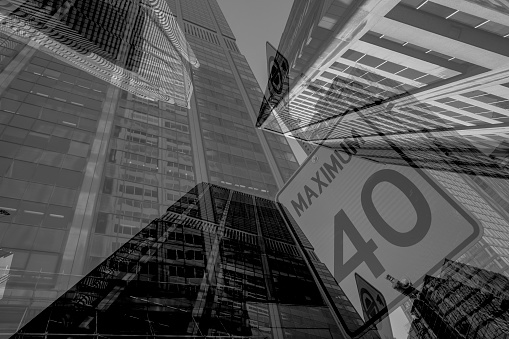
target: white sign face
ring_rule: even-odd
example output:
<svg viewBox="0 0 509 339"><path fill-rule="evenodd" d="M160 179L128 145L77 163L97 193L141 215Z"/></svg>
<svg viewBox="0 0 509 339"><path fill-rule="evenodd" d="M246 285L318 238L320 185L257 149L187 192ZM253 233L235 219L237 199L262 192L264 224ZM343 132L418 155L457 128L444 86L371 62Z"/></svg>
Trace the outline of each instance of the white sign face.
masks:
<svg viewBox="0 0 509 339"><path fill-rule="evenodd" d="M354 277L356 272L382 293L386 300L389 312L399 306L404 296L393 288L385 276L390 275L396 278L409 278L417 288L425 275L434 273L440 268L444 258L455 259L482 236L482 230L478 222L470 216L450 194L422 170L408 166L389 165L363 159L355 155L355 147L349 148L345 143L343 150L337 151L323 147L316 149L278 194L276 200L284 205L309 239L321 261L332 271L337 281L359 313L363 314ZM399 156L395 149L394 155Z"/></svg>

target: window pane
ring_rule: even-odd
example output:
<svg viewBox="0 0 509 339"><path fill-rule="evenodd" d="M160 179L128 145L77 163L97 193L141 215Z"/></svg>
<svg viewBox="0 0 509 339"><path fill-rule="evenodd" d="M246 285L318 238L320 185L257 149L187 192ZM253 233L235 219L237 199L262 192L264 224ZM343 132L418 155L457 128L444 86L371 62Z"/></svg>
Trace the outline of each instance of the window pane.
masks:
<svg viewBox="0 0 509 339"><path fill-rule="evenodd" d="M26 137L28 133L28 131L8 126L3 132L1 137L3 140L12 141L19 143L23 143L23 142Z"/></svg>
<svg viewBox="0 0 509 339"><path fill-rule="evenodd" d="M20 103L16 101L4 98L2 98L2 100L0 102L0 109L6 111L14 113L17 110L21 103Z"/></svg>
<svg viewBox="0 0 509 339"><path fill-rule="evenodd" d="M68 207L64 207L60 206L50 205L46 211L46 215L44 220L42 226L52 228L67 229L70 222L73 216L72 209Z"/></svg>
<svg viewBox="0 0 509 339"><path fill-rule="evenodd" d="M26 270L36 272L48 272L55 273L58 260L58 256L59 255L55 254L32 253L29 259L28 264Z"/></svg>
<svg viewBox="0 0 509 339"><path fill-rule="evenodd" d="M50 197L53 190L53 186L46 185L34 183L30 183L24 195L24 200L34 201L39 202L44 202L44 203L48 202Z"/></svg>
<svg viewBox="0 0 509 339"><path fill-rule="evenodd" d="M56 125L54 131L53 130L53 135L66 138L71 138L72 132L73 130L70 128L64 126L60 126Z"/></svg>
<svg viewBox="0 0 509 339"><path fill-rule="evenodd" d="M58 137L56 136L52 136L49 142L47 149L53 151L60 153L64 153L64 154L68 152L70 143L70 140L63 138Z"/></svg>
<svg viewBox="0 0 509 339"><path fill-rule="evenodd" d="M14 157L15 155L18 151L20 147L21 146L8 142L4 142L0 141L0 156L2 156L10 158Z"/></svg>
<svg viewBox="0 0 509 339"><path fill-rule="evenodd" d="M39 163L51 166L59 167L61 165L64 155L60 153L49 151L45 151L42 156Z"/></svg>
<svg viewBox="0 0 509 339"><path fill-rule="evenodd" d="M0 196L8 197L13 198L21 198L26 188L27 184L27 182L23 181L15 180L7 178L3 178L3 179L0 183Z"/></svg>
<svg viewBox="0 0 509 339"><path fill-rule="evenodd" d="M31 249L36 234L37 228L33 227L14 224L11 224L7 232L2 241L2 246L24 249Z"/></svg>
<svg viewBox="0 0 509 339"><path fill-rule="evenodd" d="M76 191L75 190L67 189L68 188L55 187L54 191L52 197L51 195L50 203L60 205L69 206L73 206L75 202L76 195Z"/></svg>
<svg viewBox="0 0 509 339"><path fill-rule="evenodd" d="M10 251L14 253L13 258L11 265L11 268L16 269L24 269L27 263L27 261L29 256L29 252L24 251L12 250Z"/></svg>
<svg viewBox="0 0 509 339"><path fill-rule="evenodd" d="M11 121L10 125L17 127L28 129L30 129L32 126L35 120L31 118L23 116L16 115Z"/></svg>
<svg viewBox="0 0 509 339"><path fill-rule="evenodd" d="M87 144L74 141L71 141L69 151L68 153L74 155L81 157L85 157L88 155L89 145Z"/></svg>
<svg viewBox="0 0 509 339"><path fill-rule="evenodd" d="M46 208L45 204L38 203L25 201L22 201L17 212L14 217L14 221L18 223L24 224L35 225L40 225L44 216Z"/></svg>
<svg viewBox="0 0 509 339"><path fill-rule="evenodd" d="M88 119L82 118L81 118L79 122L79 128L89 131L90 131L94 132L96 129L96 121Z"/></svg>
<svg viewBox="0 0 509 339"><path fill-rule="evenodd" d="M33 181L49 184L55 184L59 178L59 168L47 166L45 165L39 165L37 168L35 176L34 175Z"/></svg>
<svg viewBox="0 0 509 339"><path fill-rule="evenodd" d="M36 168L37 165L33 163L30 163L22 161L14 160L13 164L11 168L5 176L23 180L27 180L31 179L35 172Z"/></svg>
<svg viewBox="0 0 509 339"><path fill-rule="evenodd" d="M50 137L49 135L40 133L33 131L31 131L26 138L25 143L25 145L32 146L40 148L46 148Z"/></svg>
<svg viewBox="0 0 509 339"><path fill-rule="evenodd" d="M42 121L36 121L33 127L32 126L32 130L42 133L49 134L52 132L55 126L54 124L48 122Z"/></svg>
<svg viewBox="0 0 509 339"><path fill-rule="evenodd" d="M0 157L0 176L4 176L4 175L11 167L12 160L7 158Z"/></svg>
<svg viewBox="0 0 509 339"><path fill-rule="evenodd" d="M86 142L88 143L92 141L92 134L85 132L86 131L75 130L73 136L73 140L79 141Z"/></svg>
<svg viewBox="0 0 509 339"><path fill-rule="evenodd" d="M20 106L20 107L17 112L17 114L19 114L35 118L38 118L40 110L41 110L40 107L37 106L24 103Z"/></svg>
<svg viewBox="0 0 509 339"><path fill-rule="evenodd" d="M8 90L4 92L4 97L7 98L13 99L19 101L23 101L27 94L24 92L19 91L12 89L8 89Z"/></svg>
<svg viewBox="0 0 509 339"><path fill-rule="evenodd" d="M53 252L59 252L61 248L65 232L60 230L40 228L36 236L34 244L33 249L37 250Z"/></svg>
<svg viewBox="0 0 509 339"><path fill-rule="evenodd" d="M64 159L62 166L64 168L73 170L82 171L85 167L86 163L86 159L70 155L66 155Z"/></svg>
<svg viewBox="0 0 509 339"><path fill-rule="evenodd" d="M487 20L467 13L461 12L457 12L448 19L453 20L459 22L460 22L468 26L474 27Z"/></svg>
<svg viewBox="0 0 509 339"><path fill-rule="evenodd" d="M58 177L57 181L56 181L58 186L73 188L78 188L81 186L83 177L81 173L79 172L62 169Z"/></svg>
<svg viewBox="0 0 509 339"><path fill-rule="evenodd" d="M43 152L42 150L30 147L24 146L23 146L19 148L19 152L17 153L16 158L17 159L23 160L35 163L38 162L39 158L42 156Z"/></svg>

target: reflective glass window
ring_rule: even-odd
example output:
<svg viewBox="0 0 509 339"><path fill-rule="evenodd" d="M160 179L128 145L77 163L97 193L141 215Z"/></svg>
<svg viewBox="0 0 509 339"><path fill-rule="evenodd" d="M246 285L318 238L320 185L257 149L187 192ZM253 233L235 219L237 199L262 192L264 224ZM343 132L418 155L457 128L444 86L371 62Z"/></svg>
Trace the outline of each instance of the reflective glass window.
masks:
<svg viewBox="0 0 509 339"><path fill-rule="evenodd" d="M13 258L11 265L12 268L17 269L24 269L27 263L29 256L29 252L17 250L12 250L10 251L14 253Z"/></svg>
<svg viewBox="0 0 509 339"><path fill-rule="evenodd" d="M59 168L50 166L43 165L39 165L35 174L33 181L49 184L54 184L60 179L59 174Z"/></svg>
<svg viewBox="0 0 509 339"><path fill-rule="evenodd" d="M58 230L53 229L39 228L35 240L33 247L34 250L46 251L51 252L59 252L61 248L65 233L64 231Z"/></svg>
<svg viewBox="0 0 509 339"><path fill-rule="evenodd" d="M8 141L16 142L19 143L23 143L23 142L26 137L28 133L26 130L7 126L1 136L1 139Z"/></svg>
<svg viewBox="0 0 509 339"><path fill-rule="evenodd" d="M40 148L46 148L50 139L49 135L32 131L28 133L28 134L25 141L25 145L32 146Z"/></svg>
<svg viewBox="0 0 509 339"><path fill-rule="evenodd" d="M26 191L24 195L24 199L27 200L46 203L47 202L48 202L53 190L53 186L46 185L35 183L30 183L28 186Z"/></svg>
<svg viewBox="0 0 509 339"><path fill-rule="evenodd" d="M12 99L18 101L23 101L24 99L27 95L27 93L12 89L8 89L10 90L5 91L3 95L6 98Z"/></svg>
<svg viewBox="0 0 509 339"><path fill-rule="evenodd" d="M88 155L89 145L87 144L74 141L71 141L68 153L74 155L81 157L85 157Z"/></svg>
<svg viewBox="0 0 509 339"><path fill-rule="evenodd" d="M7 158L0 157L0 176L2 176L11 168L12 160Z"/></svg>
<svg viewBox="0 0 509 339"><path fill-rule="evenodd" d="M34 227L15 224L11 224L9 228L2 241L2 245L6 247L10 247L22 249L30 249L36 236L37 228Z"/></svg>
<svg viewBox="0 0 509 339"><path fill-rule="evenodd" d="M54 131L53 130L53 135L65 138L69 138L70 139L73 132L73 131L71 128L63 126L56 125Z"/></svg>
<svg viewBox="0 0 509 339"><path fill-rule="evenodd" d="M86 131L75 130L73 134L73 135L72 139L78 141L89 143L91 142L93 138L92 134L85 132Z"/></svg>
<svg viewBox="0 0 509 339"><path fill-rule="evenodd" d="M34 131L46 134L51 134L55 126L54 124L47 122L39 120L37 120L31 129L34 130Z"/></svg>
<svg viewBox="0 0 509 339"><path fill-rule="evenodd" d="M45 213L46 208L45 204L38 203L26 201L22 201L19 206L18 212L15 215L13 220L18 223L24 224L35 225L40 225Z"/></svg>
<svg viewBox="0 0 509 339"><path fill-rule="evenodd" d="M95 131L96 129L96 121L88 119L82 118L79 121L78 127L85 130L90 131Z"/></svg>
<svg viewBox="0 0 509 339"><path fill-rule="evenodd" d="M17 110L21 104L20 102L11 99L3 98L2 99L0 102L0 110L2 110L13 113L17 111ZM0 122L3 122L1 119Z"/></svg>
<svg viewBox="0 0 509 339"><path fill-rule="evenodd" d="M11 168L7 174L6 176L19 179L27 180L31 179L35 172L36 168L36 164L22 161L14 160L14 161Z"/></svg>
<svg viewBox="0 0 509 339"><path fill-rule="evenodd" d="M72 209L68 207L59 206L53 205L49 205L47 209L45 217L41 226L53 228L67 229L70 222L71 222L73 215Z"/></svg>
<svg viewBox="0 0 509 339"><path fill-rule="evenodd" d="M55 187L52 195L50 199L50 203L60 205L69 206L73 206L75 202L76 196L76 191L71 189L59 187Z"/></svg>
<svg viewBox="0 0 509 339"><path fill-rule="evenodd" d="M23 146L19 148L19 151L16 156L16 159L24 160L30 162L37 163L42 155L44 151L39 149L31 147ZM1 146L1 142L0 145L0 154L2 149Z"/></svg>
<svg viewBox="0 0 509 339"><path fill-rule="evenodd" d="M49 151L44 151L43 155L40 160L39 163L51 166L59 167L62 162L63 156L64 158L63 154L55 152Z"/></svg>
<svg viewBox="0 0 509 339"><path fill-rule="evenodd" d="M82 174L79 172L69 170L65 169L62 169L58 175L58 177L55 183L59 186L71 188L78 188L81 186L82 182Z"/></svg>
<svg viewBox="0 0 509 339"><path fill-rule="evenodd" d="M30 129L34 123L35 120L34 119L29 117L16 115L17 116L14 116L10 123L11 126L13 126L26 129Z"/></svg>
<svg viewBox="0 0 509 339"><path fill-rule="evenodd" d="M15 180L7 178L3 178L1 182L0 183L0 196L8 197L13 198L20 198L22 197L27 186L27 182L23 181Z"/></svg>
<svg viewBox="0 0 509 339"><path fill-rule="evenodd" d="M38 117L41 109L39 106L31 105L32 104L23 103L19 108L17 112L17 114L19 114L31 117L36 118Z"/></svg>
<svg viewBox="0 0 509 339"><path fill-rule="evenodd" d="M52 136L49 141L47 148L52 151L54 151L60 153L67 153L69 149L71 140L55 136Z"/></svg>
<svg viewBox="0 0 509 339"><path fill-rule="evenodd" d="M57 265L59 257L57 254L41 253L31 253L26 269L27 271L38 272L55 272Z"/></svg>
<svg viewBox="0 0 509 339"><path fill-rule="evenodd" d="M13 115L12 114L0 111L0 123L7 124Z"/></svg>

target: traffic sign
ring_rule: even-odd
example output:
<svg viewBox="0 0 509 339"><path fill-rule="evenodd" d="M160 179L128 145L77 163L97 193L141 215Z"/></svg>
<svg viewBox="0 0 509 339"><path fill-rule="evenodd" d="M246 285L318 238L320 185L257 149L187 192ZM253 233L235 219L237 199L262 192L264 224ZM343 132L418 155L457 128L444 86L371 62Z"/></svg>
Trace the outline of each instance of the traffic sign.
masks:
<svg viewBox="0 0 509 339"><path fill-rule="evenodd" d="M434 179L421 169L417 168L395 145L385 138L379 141L388 143L380 147L395 150L389 156L403 158L409 166L390 165L363 159L354 155L364 142L362 138L356 137L357 143L343 143L337 151L321 146L312 153L277 195L276 200L284 205L314 246L316 254L334 274L337 281L359 313L362 309L356 286L355 273L363 277L385 296L389 312L400 305L405 296L393 289L385 277L389 275L398 278L407 277L418 287L425 275L438 271L444 258L455 259L482 237L482 230L478 222ZM364 326L369 326L374 323L368 321ZM370 135L380 135L377 130Z"/></svg>
<svg viewBox="0 0 509 339"><path fill-rule="evenodd" d="M286 58L267 41L266 51L267 49L268 71L269 71L267 88L260 109L256 124L257 127L262 126L269 116L273 108L275 108L281 101L287 93L289 89L289 64Z"/></svg>
<svg viewBox="0 0 509 339"><path fill-rule="evenodd" d="M374 287L367 281L359 275L355 274L356 283L359 294L360 301L363 312L364 320L367 321L371 319L375 319L376 327L380 336L384 339L393 339L393 335L388 314L387 304L382 293Z"/></svg>

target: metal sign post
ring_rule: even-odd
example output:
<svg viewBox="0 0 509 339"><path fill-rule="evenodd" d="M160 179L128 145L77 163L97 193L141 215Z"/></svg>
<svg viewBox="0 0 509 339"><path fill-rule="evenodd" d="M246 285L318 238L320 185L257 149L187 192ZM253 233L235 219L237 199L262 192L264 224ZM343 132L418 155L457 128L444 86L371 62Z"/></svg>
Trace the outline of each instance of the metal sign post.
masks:
<svg viewBox="0 0 509 339"><path fill-rule="evenodd" d="M383 339L393 339L393 335L388 312L387 305L385 298L381 292L374 287L367 281L359 275L355 274L356 283L363 312L364 320L368 321L371 319L376 319L376 329Z"/></svg>

